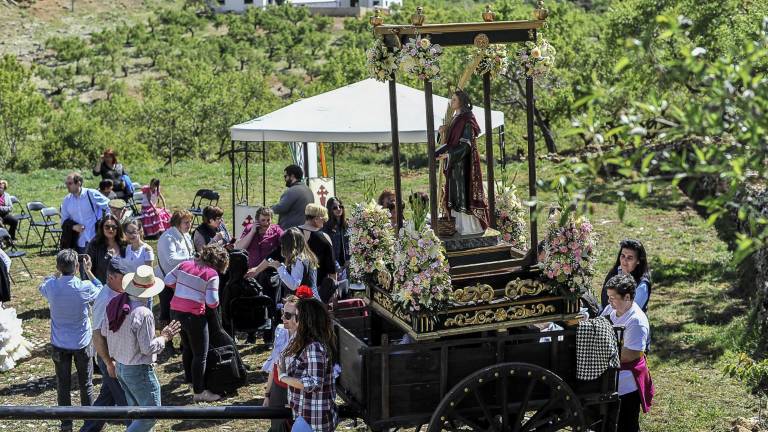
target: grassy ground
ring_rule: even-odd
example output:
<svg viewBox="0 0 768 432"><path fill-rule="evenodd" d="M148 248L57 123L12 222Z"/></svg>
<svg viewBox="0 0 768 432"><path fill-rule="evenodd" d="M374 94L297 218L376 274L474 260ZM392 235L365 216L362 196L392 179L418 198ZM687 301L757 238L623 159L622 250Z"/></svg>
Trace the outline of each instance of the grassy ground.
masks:
<svg viewBox="0 0 768 432"><path fill-rule="evenodd" d="M642 238L652 259L654 283L649 316L652 324L652 352L650 364L657 390L657 398L651 414L642 416L642 429L651 432L726 431L734 417L755 417L759 403L741 384L723 375L720 368L725 353L735 348L738 328L743 324L748 307L745 301L727 295L735 278L728 265L730 255L725 245L692 209L687 201L673 191L663 191L658 199L645 205L629 204L625 223L619 223L613 203L596 203L592 220L599 235L598 270L603 275L614 261L618 240L627 237ZM55 379L47 345L49 338L49 315L45 302L35 290L43 276L53 272L55 262L50 254L40 256L32 246L28 260L33 273L31 279L21 280L14 286L12 305L24 320L25 334L37 347L32 358L25 360L15 369L0 376L0 402L14 404L56 405ZM229 215L231 200L231 183L228 163L183 162L177 164L172 175L167 167L150 164L127 167L135 179L145 183L153 176L161 178L169 207L187 207L197 188L212 188L222 193L221 205ZM365 183L375 179L379 190L391 184L391 167L382 163L364 163L351 158L337 164L337 193L348 204L362 200ZM4 173L10 184L10 191L24 201L41 200L50 205L58 205L65 194L63 182L64 171L47 170L26 174ZM258 370L267 353L261 343L240 348L249 370L249 385L221 404L260 404L265 376ZM157 369L163 388L163 404L178 405L191 403L191 395L186 393L179 357L164 354ZM266 430L265 423L237 421L218 423L163 421L157 430L203 430L212 426L222 430ZM285 161L268 164L267 203L273 203L283 190L281 171ZM423 170L407 170L402 177L404 191L426 189L426 176ZM34 427L40 430L56 430L57 423L43 422L0 422L1 430L17 430ZM261 201L260 175L252 175L250 197ZM543 166L538 172L545 179L551 167ZM14 263L14 271L20 271L20 263ZM107 430L122 430L116 426L110 426ZM517 180L523 187L524 175ZM368 154L369 161L379 156Z"/></svg>

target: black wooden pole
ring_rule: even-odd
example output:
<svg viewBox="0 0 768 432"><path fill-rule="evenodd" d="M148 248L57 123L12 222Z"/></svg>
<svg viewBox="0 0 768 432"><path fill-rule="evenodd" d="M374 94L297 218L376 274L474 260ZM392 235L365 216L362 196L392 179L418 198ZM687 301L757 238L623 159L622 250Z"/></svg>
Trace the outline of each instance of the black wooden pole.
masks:
<svg viewBox="0 0 768 432"><path fill-rule="evenodd" d="M396 229L399 230L403 225L403 215L399 204L402 199L401 177L400 168L400 149L397 104L396 83L394 75L389 79L389 94L392 140L393 165L394 183L396 199L397 221L397 225Z"/></svg>
<svg viewBox="0 0 768 432"><path fill-rule="evenodd" d="M534 112L533 77L526 77L526 102L527 124L528 160L529 182L529 199L532 204L530 210L530 236L531 242L530 247L532 251L532 264L538 263L537 253L534 252L537 250L538 239L536 215L537 200L536 179L536 158L535 147L534 124Z"/></svg>
<svg viewBox="0 0 768 432"><path fill-rule="evenodd" d="M277 408L257 406L209 406L205 407L181 406L164 406L160 407L138 406L106 406L102 407L92 406L0 406L0 419L9 420L32 420L95 419L101 420L134 419L203 419L207 420L238 419L273 419L290 418L292 412L287 408Z"/></svg>
<svg viewBox="0 0 768 432"><path fill-rule="evenodd" d="M438 226L437 180L435 152L435 137L434 116L433 101L432 84L430 80L425 80L424 88L426 108L427 135L429 170L429 184L430 214L431 226L436 231Z"/></svg>
<svg viewBox="0 0 768 432"><path fill-rule="evenodd" d="M485 135L486 149L487 171L488 199L490 223L490 228L496 228L495 201L495 185L494 166L493 143L492 121L491 102L491 83L490 72L486 72L483 76L483 98L485 121Z"/></svg>

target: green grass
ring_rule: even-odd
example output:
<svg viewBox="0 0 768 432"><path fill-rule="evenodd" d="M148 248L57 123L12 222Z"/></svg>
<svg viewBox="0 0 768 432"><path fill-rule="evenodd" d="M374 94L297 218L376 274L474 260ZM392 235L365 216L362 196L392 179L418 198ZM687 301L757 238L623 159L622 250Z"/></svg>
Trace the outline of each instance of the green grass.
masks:
<svg viewBox="0 0 768 432"><path fill-rule="evenodd" d="M625 224L619 221L614 203L595 203L591 219L599 236L596 288L615 258L618 241L626 237L640 238L647 247L654 272L654 284L649 315L652 326L652 352L649 363L658 394L651 412L641 417L643 431L653 432L727 431L733 418L756 416L759 402L744 385L722 373L723 360L739 349L740 338L749 308L747 301L727 294L736 277L729 265L730 254L726 246L680 194L673 190L662 190L650 203L628 205ZM32 279L19 282L13 289L14 299L11 304L25 320L25 334L43 347L13 370L0 376L0 401L17 404L55 405L55 384L52 363L44 344L48 342L49 323L46 305L35 289L42 277L53 271L54 261L51 255L39 256L33 246L28 261L33 271ZM230 168L227 162L210 163L184 161L177 164L172 175L169 168L151 162L140 166L129 164L127 168L134 178L146 184L152 176L161 178L169 207L187 207L198 188L210 188L222 192L221 205L229 215L231 204ZM363 183L376 178L378 190L392 185L392 166L383 163L387 149L377 154L369 153L337 161L337 193L348 205L363 199ZM10 183L10 192L25 201L40 200L57 206L66 192L63 183L66 170L44 170L27 174L3 173ZM248 386L226 404L260 404L265 377L257 371L267 354L262 344L244 348L243 357L251 371ZM165 404L191 404L191 397L183 392L179 357L173 357L158 367ZM283 190L282 171L286 161L274 161L267 166L267 203L275 202ZM404 191L427 189L426 172L422 170L404 170L402 178ZM219 423L162 421L157 430L203 430ZM250 194L252 203L261 201L261 164L251 161ZM55 430L57 423L50 422L0 422L0 429L19 430L29 424L41 430ZM231 421L215 427L235 430L264 430L264 422ZM520 192L527 191L524 165L512 165L510 169L519 169L517 180ZM555 170L546 162L538 171L540 178L546 178ZM88 174L86 182L90 187L96 183ZM546 203L555 197L544 195L541 199ZM108 430L122 430L111 425Z"/></svg>

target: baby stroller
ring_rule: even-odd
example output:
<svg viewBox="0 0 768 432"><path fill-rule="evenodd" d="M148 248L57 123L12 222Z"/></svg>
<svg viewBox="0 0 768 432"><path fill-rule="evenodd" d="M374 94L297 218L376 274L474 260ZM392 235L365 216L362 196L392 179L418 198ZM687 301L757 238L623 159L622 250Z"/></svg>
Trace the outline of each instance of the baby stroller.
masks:
<svg viewBox="0 0 768 432"><path fill-rule="evenodd" d="M224 328L234 340L238 331L254 334L261 331L266 341L271 342L271 336L273 331L276 314L276 305L274 299L264 294L262 287L256 280L244 278L248 268L248 256L246 250L234 249L229 252L230 264L226 275L221 278L227 280L221 293L222 319Z"/></svg>

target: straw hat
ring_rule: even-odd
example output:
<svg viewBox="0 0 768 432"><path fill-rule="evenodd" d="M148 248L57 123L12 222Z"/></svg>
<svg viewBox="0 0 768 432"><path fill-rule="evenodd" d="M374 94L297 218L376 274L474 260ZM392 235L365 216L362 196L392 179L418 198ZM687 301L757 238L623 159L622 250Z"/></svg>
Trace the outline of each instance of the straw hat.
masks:
<svg viewBox="0 0 768 432"><path fill-rule="evenodd" d="M155 277L152 267L144 265L138 267L135 273L129 273L124 276L122 284L124 291L129 295L140 298L150 298L160 293L164 287L164 283L162 279Z"/></svg>

